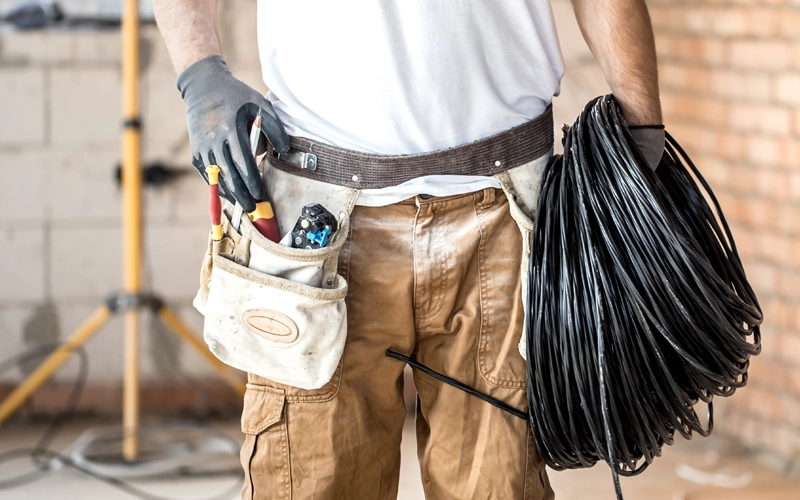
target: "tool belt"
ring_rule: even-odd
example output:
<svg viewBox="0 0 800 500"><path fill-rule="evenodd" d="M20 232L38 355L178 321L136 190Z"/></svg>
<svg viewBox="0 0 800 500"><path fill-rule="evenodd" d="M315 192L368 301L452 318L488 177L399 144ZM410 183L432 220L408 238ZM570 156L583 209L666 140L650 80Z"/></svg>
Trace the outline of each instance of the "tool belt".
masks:
<svg viewBox="0 0 800 500"><path fill-rule="evenodd" d="M240 231L234 230L230 218L234 212L232 204L223 207L222 240L216 241L210 238L201 273L201 286L193 304L205 316L204 337L211 351L226 364L282 384L309 390L319 388L329 381L340 363L347 332L347 314L344 302L348 283L337 271L338 258L349 232L349 221L359 190L397 185L414 178L433 174L496 176L510 200L511 214L520 227L524 243L522 263L528 262L534 211L542 172L552 152L553 136L552 110L549 106L543 115L508 131L458 147L428 153L408 155L376 155L347 150L301 138L292 138L292 150L279 156L270 148L260 165L281 235L290 233L303 207L311 203L320 204L337 217L339 227L328 246L317 249L293 248L271 241L260 234L246 216L241 218ZM526 285L528 269L525 264L520 270Z"/></svg>

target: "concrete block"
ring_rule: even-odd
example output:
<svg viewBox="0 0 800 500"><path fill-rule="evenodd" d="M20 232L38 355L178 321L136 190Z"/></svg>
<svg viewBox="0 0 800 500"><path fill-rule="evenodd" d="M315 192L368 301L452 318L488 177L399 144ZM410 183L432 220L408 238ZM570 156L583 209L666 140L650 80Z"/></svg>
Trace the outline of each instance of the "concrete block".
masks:
<svg viewBox="0 0 800 500"><path fill-rule="evenodd" d="M122 217L121 199L122 195L116 180L116 169L120 162L120 152L115 148L104 148L98 151L61 151L53 155L54 159L49 168L46 190L41 191L46 194L46 202L51 218L58 222L70 222L76 224L88 224L117 221ZM149 221L166 219L173 213L174 195L169 187L156 188L147 185L143 192L143 215Z"/></svg>
<svg viewBox="0 0 800 500"><path fill-rule="evenodd" d="M171 68L157 67L151 67L143 77L143 93L144 99L142 103L143 119L143 148L146 155L152 157L160 157L171 156L189 144L189 140L185 114L185 106L175 85L176 78ZM190 160L190 156L181 159L188 164Z"/></svg>
<svg viewBox="0 0 800 500"><path fill-rule="evenodd" d="M172 71L174 76L174 71L171 60L164 41L157 27L155 26L142 26L140 33L142 44L142 71L148 71L155 68Z"/></svg>
<svg viewBox="0 0 800 500"><path fill-rule="evenodd" d="M205 183L199 174L190 174L174 184L172 188L175 196L175 213L176 219L183 225L191 225L194 227L199 227L209 225L208 204L208 189Z"/></svg>
<svg viewBox="0 0 800 500"><path fill-rule="evenodd" d="M122 52L120 31L116 30L85 30L85 31L74 31L74 60L78 62L105 63L112 63L119 64Z"/></svg>
<svg viewBox="0 0 800 500"><path fill-rule="evenodd" d="M75 69L54 69L51 74L51 135L53 144L67 146L76 149L95 148L99 146L119 145L121 118L121 91L119 71L111 68L77 68Z"/></svg>
<svg viewBox="0 0 800 500"><path fill-rule="evenodd" d="M24 221L28 223L35 223L45 218L47 204L46 189L52 155L44 152L27 150L22 152L0 151L0 178L8 180L12 188L6 189L0 199L0 221Z"/></svg>
<svg viewBox="0 0 800 500"><path fill-rule="evenodd" d="M47 62L65 62L71 60L74 50L74 43L73 32L65 31L9 31L3 33L2 42L0 46L0 61L12 64L25 64Z"/></svg>
<svg viewBox="0 0 800 500"><path fill-rule="evenodd" d="M3 249L3 259L0 259L0 274L4 283L0 289L0 301L5 301L17 303L28 301L39 301L44 298L45 288L45 277L44 273L46 253L44 230L40 227L21 228L17 227L0 228L0 245Z"/></svg>
<svg viewBox="0 0 800 500"><path fill-rule="evenodd" d="M196 350L186 345L181 350L181 367L189 376L201 378L213 378L216 373L209 364ZM175 308L176 313L194 333L198 338L202 339L203 335L203 317L192 305L177 305Z"/></svg>
<svg viewBox="0 0 800 500"><path fill-rule="evenodd" d="M3 360L22 352L26 349L22 334L24 324L28 315L30 314L31 308L27 306L8 306L0 309L0 354ZM0 373L0 384L9 383L16 383L20 381L22 375L20 371L15 369L10 369Z"/></svg>
<svg viewBox="0 0 800 500"><path fill-rule="evenodd" d="M157 293L167 299L180 300L190 302L195 295L199 286L199 276L201 263L207 247L208 226L190 226L176 225L160 226L152 225L147 227L145 240L146 258L150 272L150 282Z"/></svg>
<svg viewBox="0 0 800 500"><path fill-rule="evenodd" d="M44 70L40 68L5 68L0 73L0 108L3 114L3 119L0 123L0 145L20 145L41 146L45 139L45 83Z"/></svg>
<svg viewBox="0 0 800 500"><path fill-rule="evenodd" d="M87 223L88 224L72 224L54 227L51 233L50 266L52 294L56 300L69 299L102 300L111 292L122 288L122 250L121 231L118 226L106 223L104 225Z"/></svg>
<svg viewBox="0 0 800 500"><path fill-rule="evenodd" d="M115 180L115 169L119 162L120 153L113 149L93 152L83 151L68 151L55 154L51 164L46 194L51 216L56 221L72 221L88 227L98 221L118 220L120 216L120 193Z"/></svg>
<svg viewBox="0 0 800 500"><path fill-rule="evenodd" d="M124 322L122 316L114 316L102 327L95 334L84 346L89 359L88 383L107 385L120 383L123 377L124 367ZM66 303L58 306L64 339L68 337L90 317L101 303L92 301L83 301L78 303ZM79 364L77 360L71 360L53 377L56 381L64 383L72 383L77 375Z"/></svg>

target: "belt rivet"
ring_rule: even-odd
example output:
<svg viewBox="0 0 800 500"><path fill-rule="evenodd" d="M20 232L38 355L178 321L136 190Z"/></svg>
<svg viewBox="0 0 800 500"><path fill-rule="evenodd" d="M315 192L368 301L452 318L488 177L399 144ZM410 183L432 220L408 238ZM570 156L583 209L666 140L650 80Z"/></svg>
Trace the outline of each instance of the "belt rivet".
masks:
<svg viewBox="0 0 800 500"><path fill-rule="evenodd" d="M359 181L359 176L355 174L352 177L352 181L357 182Z"/></svg>
<svg viewBox="0 0 800 500"><path fill-rule="evenodd" d="M496 162L495 160L495 165L496 167L500 167L501 165L501 161L497 160Z"/></svg>

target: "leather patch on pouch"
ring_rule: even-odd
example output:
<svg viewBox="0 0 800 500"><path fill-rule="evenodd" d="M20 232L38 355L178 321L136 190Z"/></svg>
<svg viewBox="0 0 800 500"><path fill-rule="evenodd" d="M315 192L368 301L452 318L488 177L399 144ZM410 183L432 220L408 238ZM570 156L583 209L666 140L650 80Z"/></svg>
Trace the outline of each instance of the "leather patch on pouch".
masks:
<svg viewBox="0 0 800 500"><path fill-rule="evenodd" d="M298 328L295 322L286 315L276 311L267 309L249 309L243 313L242 320L247 329L256 335L271 341L282 343L290 343L294 341L298 338L299 334Z"/></svg>

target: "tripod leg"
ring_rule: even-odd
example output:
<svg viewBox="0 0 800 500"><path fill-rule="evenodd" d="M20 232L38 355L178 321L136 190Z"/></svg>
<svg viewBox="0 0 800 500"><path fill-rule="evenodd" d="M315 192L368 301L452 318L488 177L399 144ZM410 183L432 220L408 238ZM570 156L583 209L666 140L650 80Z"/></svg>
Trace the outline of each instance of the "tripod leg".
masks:
<svg viewBox="0 0 800 500"><path fill-rule="evenodd" d="M59 347L4 400L0 406L0 425L9 418L27 398L49 379L52 375L62 364L68 360L74 350L81 346L91 338L104 323L113 315L107 306L102 306L93 313L78 329L69 340Z"/></svg>
<svg viewBox="0 0 800 500"><path fill-rule="evenodd" d="M205 343L201 340L176 316L172 310L163 305L158 312L159 318L181 338L191 345L212 367L233 389L241 395L244 395L245 389L245 383L221 361L212 354Z"/></svg>

